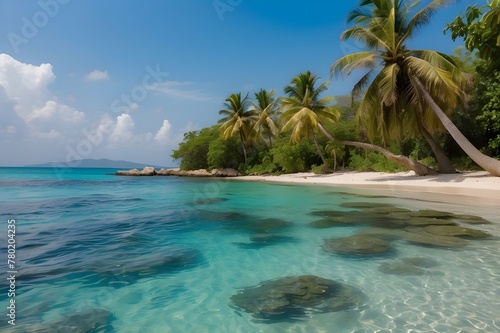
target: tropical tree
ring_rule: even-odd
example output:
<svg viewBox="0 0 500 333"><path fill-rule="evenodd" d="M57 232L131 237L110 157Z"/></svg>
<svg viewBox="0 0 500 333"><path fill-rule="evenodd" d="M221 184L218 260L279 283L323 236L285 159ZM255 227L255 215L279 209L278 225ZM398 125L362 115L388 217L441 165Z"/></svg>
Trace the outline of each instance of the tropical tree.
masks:
<svg viewBox="0 0 500 333"><path fill-rule="evenodd" d="M327 83L323 83L318 88L314 88L317 78L308 71L297 76L292 80L290 85L285 88L285 93L289 96L281 100L281 106L284 111L280 118L281 121L285 123L282 128L282 132L292 128L291 137L291 142L298 142L302 138L307 138L312 137L324 164L327 165L324 155L317 141L316 134L318 130L322 132L331 140L341 144L380 152L388 159L413 171L418 175L422 175L435 174L436 172L418 162L401 155L396 155L382 147L367 143L361 142L341 140L336 140L332 134L327 131L324 125L337 121L339 117L339 111L329 104L333 101L331 97L319 99L319 95L326 90Z"/></svg>
<svg viewBox="0 0 500 333"><path fill-rule="evenodd" d="M290 85L286 86L284 90L287 97L282 98L281 105L283 112L280 119L284 124L281 131L291 130L291 142L298 143L303 138L312 138L324 165L328 165L322 150L318 143L317 136L319 122L329 123L338 120L340 112L330 105L333 100L331 97L321 98L318 96L327 89L327 82L324 82L315 88L318 78L309 71L307 71L298 75L292 79Z"/></svg>
<svg viewBox="0 0 500 333"><path fill-rule="evenodd" d="M256 114L257 120L254 126L253 131L254 136L259 136L269 143L269 147L272 147L272 141L279 135L279 129L276 123L279 115L280 110L277 101L274 97L275 91L273 90L269 91L262 89L257 93L255 93L255 97L256 103L252 103Z"/></svg>
<svg viewBox="0 0 500 333"><path fill-rule="evenodd" d="M406 43L422 25L428 23L433 13L448 0L435 0L411 16L412 10L419 2L414 0L360 0L359 7L348 14L348 21L357 24L342 33L341 41L353 40L363 43L367 50L347 55L336 61L331 68L331 75L349 74L358 69L365 69L366 73L353 88L353 93L367 88L365 95L360 104L357 115L360 125L366 128L369 140L381 139L384 143L391 140L399 141L406 136L414 137L423 136L431 147L438 162L440 172L445 173L456 172L441 146L434 140L433 135L444 132L444 128L428 103L422 100L416 84L417 79L422 82L433 99L447 114L451 114L464 97L463 87L469 82L452 58L440 52L429 50L409 50Z"/></svg>
<svg viewBox="0 0 500 333"><path fill-rule="evenodd" d="M225 140L230 139L233 135L238 134L240 139L241 145L243 151L245 164L247 163L247 149L250 142L250 136L255 120L255 112L250 109L250 101L247 94L242 100L241 93L233 93L226 99L224 104L225 108L219 111L219 114L224 116L218 123L222 124L220 130L220 137Z"/></svg>
<svg viewBox="0 0 500 333"><path fill-rule="evenodd" d="M488 0L488 4L482 7L472 6L468 6L464 17L459 16L452 22L447 25L445 32L450 31L454 41L459 37L464 38L465 46L469 51L477 50L479 57L495 65L497 69L500 65L500 0Z"/></svg>

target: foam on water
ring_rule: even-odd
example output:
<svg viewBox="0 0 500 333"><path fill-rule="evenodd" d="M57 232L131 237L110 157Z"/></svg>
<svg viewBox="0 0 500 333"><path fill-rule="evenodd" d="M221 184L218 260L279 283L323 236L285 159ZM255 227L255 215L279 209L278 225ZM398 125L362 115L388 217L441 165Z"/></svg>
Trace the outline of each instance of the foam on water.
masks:
<svg viewBox="0 0 500 333"><path fill-rule="evenodd" d="M17 227L18 293L16 299L18 325L57 322L60 318L93 309L107 310L113 314L106 326L98 330L104 332L424 332L497 332L500 328L500 222L497 205L474 206L434 203L418 200L351 195L333 187L275 185L234 181L173 178L123 178L107 175L111 170L76 169L60 178L46 169L0 169L0 219L15 218ZM368 227L358 225L328 228L312 228L309 223L319 218L309 213L320 210L348 211L353 209L340 207L339 203L360 202L386 203L411 210L430 209L482 216L493 224L465 225L489 233L492 237L479 240L467 240L467 247L453 249L418 246L399 239L392 241L393 251L386 255L361 258L330 254L321 246L326 238L351 236ZM255 286L264 281L297 275L313 275L346 283L358 288L369 297L368 303L359 308L341 312L319 313L312 311L301 318L267 323L229 304L230 297L242 288ZM384 262L415 257L435 260L437 265L427 268L424 275L396 275L383 273L378 267ZM6 229L3 223L0 251L6 253ZM277 235L271 242L256 235ZM1 260L0 271L6 272L5 260ZM3 319L0 329L8 325ZM1 294L7 294L3 284Z"/></svg>

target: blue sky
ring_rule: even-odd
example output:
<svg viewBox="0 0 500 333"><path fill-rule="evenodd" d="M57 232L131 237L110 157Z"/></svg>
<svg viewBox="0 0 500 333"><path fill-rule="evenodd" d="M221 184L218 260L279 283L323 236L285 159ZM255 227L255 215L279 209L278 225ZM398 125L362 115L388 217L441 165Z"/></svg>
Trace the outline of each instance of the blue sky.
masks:
<svg viewBox="0 0 500 333"><path fill-rule="evenodd" d="M278 96L291 77L309 69L324 81L330 81L328 95L349 94L354 79L329 79L329 67L337 58L359 49L354 43L340 44L340 33L346 28L345 17L349 10L355 8L357 1L288 0L284 1L256 0L181 0L150 1L128 0L42 0L34 1L0 0L0 165L13 166L56 161L68 161L75 158L99 158L122 159L141 163L171 166L175 164L170 157L185 132L215 124L225 98L233 92L253 93L261 88L276 89ZM449 53L458 45L442 33L445 24L475 1L461 0L440 10L429 25L423 29L409 47L434 49Z"/></svg>

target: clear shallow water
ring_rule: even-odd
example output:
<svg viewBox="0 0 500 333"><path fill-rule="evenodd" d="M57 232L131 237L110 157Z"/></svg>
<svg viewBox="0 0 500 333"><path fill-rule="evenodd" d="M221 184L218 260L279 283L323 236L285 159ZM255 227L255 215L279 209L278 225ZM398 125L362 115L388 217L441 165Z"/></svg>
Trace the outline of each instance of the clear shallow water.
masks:
<svg viewBox="0 0 500 333"><path fill-rule="evenodd" d="M425 202L425 195L419 200L352 195L333 187L277 185L234 181L175 178L129 178L112 176L113 169L75 169L71 172L55 174L52 169L28 169L0 168L1 274L6 272L7 219L16 218L17 234L17 326L24 324L27 332L46 327L69 325L60 318L68 317L79 329L71 332L427 332L500 332L500 219L497 205L456 205ZM487 232L494 237L482 240L468 240L467 246L456 250L418 246L397 238L391 244L394 250L388 255L360 259L327 253L321 246L326 238L354 235L367 226L352 226L321 229L310 228L309 223L319 218L309 213L319 210L352 210L337 205L347 202L368 202L387 203L412 210L431 209L482 216L493 224L466 225ZM358 309L327 313L311 313L298 320L266 322L230 305L229 299L241 288L253 286L270 279L309 274L346 283L358 288L368 296L368 304ZM382 263L405 257L433 258L439 265L429 269L432 273L419 276L403 276L383 273L378 269ZM262 245L250 242L254 234L270 233L282 237L275 243ZM289 224L265 225L261 219L276 218ZM93 323L105 320L106 326L91 331ZM2 313L0 331L6 329L6 316ZM6 309L7 299L3 296L0 308ZM2 284L1 295L7 295L6 284Z"/></svg>

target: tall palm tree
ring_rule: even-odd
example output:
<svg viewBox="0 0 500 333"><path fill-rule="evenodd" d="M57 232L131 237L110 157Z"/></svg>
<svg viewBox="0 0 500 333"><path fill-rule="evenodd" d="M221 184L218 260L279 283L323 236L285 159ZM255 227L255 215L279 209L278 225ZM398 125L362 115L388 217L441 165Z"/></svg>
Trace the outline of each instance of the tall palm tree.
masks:
<svg viewBox="0 0 500 333"><path fill-rule="evenodd" d="M219 114L225 116L218 122L222 124L220 130L221 138L225 140L231 138L234 134L238 133L241 142L241 146L243 151L245 164L247 163L247 148L250 141L249 140L255 119L254 111L250 109L250 101L247 94L242 100L241 93L233 93L224 102L225 109L219 111Z"/></svg>
<svg viewBox="0 0 500 333"><path fill-rule="evenodd" d="M449 0L435 0L411 16L412 9L419 3L415 0L359 0L359 7L348 14L348 22L356 22L355 26L343 32L341 41L354 40L363 43L367 50L347 55L336 61L331 68L331 75L350 74L357 69L365 69L366 73L354 87L353 93L369 86L357 112L359 123L367 129L367 133L370 139L380 138L384 142L391 140L400 140L405 136L423 136L431 147L438 162L440 172L445 173L456 172L440 145L433 139L433 135L442 133L445 129L428 103L422 100L416 84L416 77L428 88L433 99L447 114L451 114L464 97L463 89L468 81L452 58L442 53L430 50L409 50L406 43L420 27L429 22L433 13Z"/></svg>
<svg viewBox="0 0 500 333"><path fill-rule="evenodd" d="M275 91L273 90L269 91L262 89L257 93L255 93L255 97L256 103L252 103L255 110L257 119L252 132L256 137L261 136L266 142L268 139L269 147L272 147L272 140L276 138L279 133L279 129L276 123L280 111L278 102L274 97Z"/></svg>
<svg viewBox="0 0 500 333"><path fill-rule="evenodd" d="M319 95L327 89L327 82L322 83L319 87L315 87L318 78L309 71L297 75L292 79L290 85L286 86L284 90L287 96L281 100L281 106L284 111L280 117L284 124L281 131L285 131L291 128L291 141L297 143L303 138L312 138L324 165L328 166L321 148L318 143L316 134L319 129L318 125L320 121L326 123L337 121L340 115L339 111L330 105L332 101L332 97L319 98Z"/></svg>

